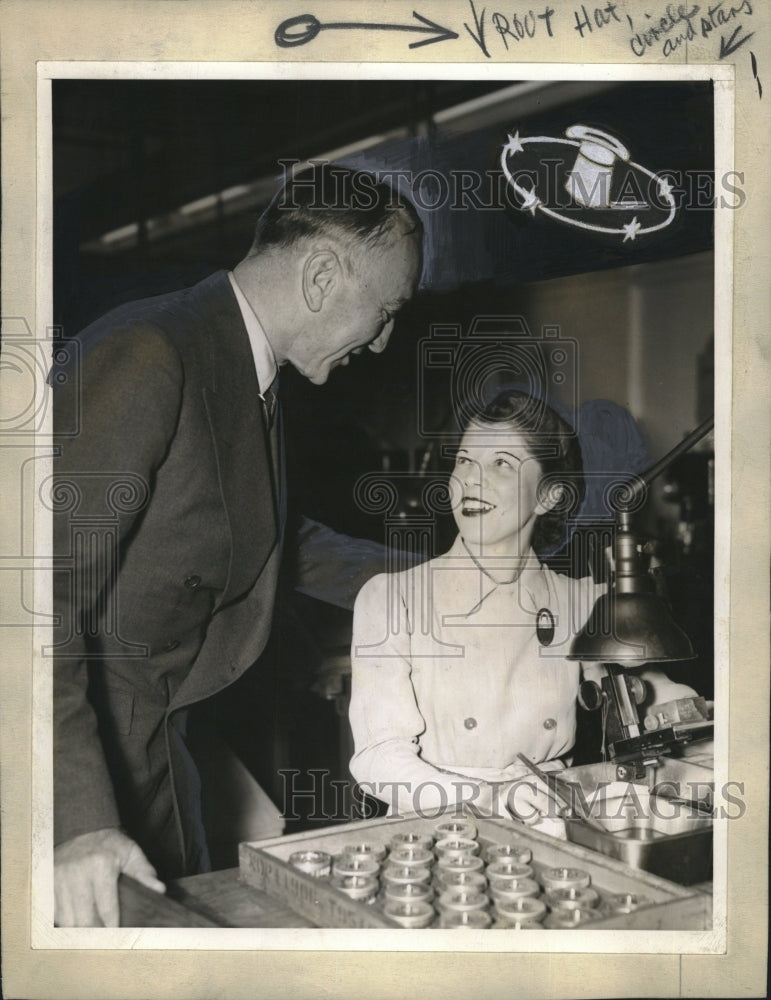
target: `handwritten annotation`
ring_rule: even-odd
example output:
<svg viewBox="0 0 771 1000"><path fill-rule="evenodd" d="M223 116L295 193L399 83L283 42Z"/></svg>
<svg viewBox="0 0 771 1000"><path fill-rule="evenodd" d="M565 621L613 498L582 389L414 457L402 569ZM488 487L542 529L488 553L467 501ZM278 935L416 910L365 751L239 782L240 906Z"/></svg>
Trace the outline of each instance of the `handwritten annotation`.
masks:
<svg viewBox="0 0 771 1000"><path fill-rule="evenodd" d="M703 8L696 4L668 4L665 14L654 19L647 13L645 17L647 23L633 34L629 43L634 56L643 57L648 50L661 45L661 54L666 57L670 56L684 44L697 38L707 39L717 30L730 26L735 29L727 40L721 33L719 58L726 58L751 37L752 33L742 35L743 27L735 23L737 18L752 15L753 9L750 0L744 0L738 7L722 2ZM626 16L633 30L637 27L631 16Z"/></svg>
<svg viewBox="0 0 771 1000"><path fill-rule="evenodd" d="M487 7L478 0L468 0L468 19L463 22L466 36L413 10L413 21L391 23L356 21L323 23L310 12L286 19L277 26L274 35L275 44L283 49L312 43L322 32L351 31L404 33L409 50L469 37L488 59L506 52L513 56L534 40L553 39L571 32L583 42L595 37L623 33L634 56L641 59L647 55L668 58L694 40L719 40L718 59L726 59L755 35L745 27L753 12L752 0L723 0L707 5L690 2L669 2L662 8L655 4L632 15L625 12L621 3L608 0L604 4L580 3L571 8L562 6L558 9L548 3L529 8L499 10ZM760 87L755 60L752 72Z"/></svg>

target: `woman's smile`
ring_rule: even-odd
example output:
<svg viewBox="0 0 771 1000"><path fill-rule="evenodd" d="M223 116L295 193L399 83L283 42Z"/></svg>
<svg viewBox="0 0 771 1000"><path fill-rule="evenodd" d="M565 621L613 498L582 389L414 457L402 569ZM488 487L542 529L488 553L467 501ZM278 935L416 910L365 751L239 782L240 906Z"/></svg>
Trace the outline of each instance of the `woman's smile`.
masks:
<svg viewBox="0 0 771 1000"><path fill-rule="evenodd" d="M470 517L483 515L495 509L496 505L477 497L468 496L463 498L461 512L464 517Z"/></svg>

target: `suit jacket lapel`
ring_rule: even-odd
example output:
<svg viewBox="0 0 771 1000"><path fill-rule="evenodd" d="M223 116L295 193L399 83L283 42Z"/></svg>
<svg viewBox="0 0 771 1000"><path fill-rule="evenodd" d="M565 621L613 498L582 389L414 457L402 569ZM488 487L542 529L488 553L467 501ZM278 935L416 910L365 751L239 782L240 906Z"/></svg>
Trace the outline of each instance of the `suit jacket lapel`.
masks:
<svg viewBox="0 0 771 1000"><path fill-rule="evenodd" d="M259 389L247 333L226 274L223 274L222 302L214 318L209 342L211 371L210 385L203 392L217 460L220 487L230 529L231 551L227 584L219 603L223 605L249 589L259 575L278 539L276 505L272 483L270 451L258 396Z"/></svg>

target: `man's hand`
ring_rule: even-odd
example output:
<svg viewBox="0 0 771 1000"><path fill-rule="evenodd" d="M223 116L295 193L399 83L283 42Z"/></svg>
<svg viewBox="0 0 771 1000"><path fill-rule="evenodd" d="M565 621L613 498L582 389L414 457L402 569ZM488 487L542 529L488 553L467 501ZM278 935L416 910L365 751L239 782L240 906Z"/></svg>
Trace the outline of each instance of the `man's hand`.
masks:
<svg viewBox="0 0 771 1000"><path fill-rule="evenodd" d="M119 926L119 907L117 881L120 874L125 873L150 888L161 893L165 892L165 887L142 851L135 842L115 828L106 828L81 835L56 846L54 853L55 902L55 925L60 926Z"/></svg>

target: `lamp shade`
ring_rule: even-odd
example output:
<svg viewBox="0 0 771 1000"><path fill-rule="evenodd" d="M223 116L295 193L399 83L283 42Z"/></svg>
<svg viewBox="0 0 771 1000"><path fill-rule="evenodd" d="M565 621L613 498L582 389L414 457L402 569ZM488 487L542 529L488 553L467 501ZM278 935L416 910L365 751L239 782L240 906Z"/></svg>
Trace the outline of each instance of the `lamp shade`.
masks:
<svg viewBox="0 0 771 1000"><path fill-rule="evenodd" d="M573 640L568 658L572 660L610 662L632 667L648 662L664 662L691 659L695 654L689 638L674 622L665 605L655 593L649 592L620 593L616 590L611 590L597 600L586 624Z"/></svg>

